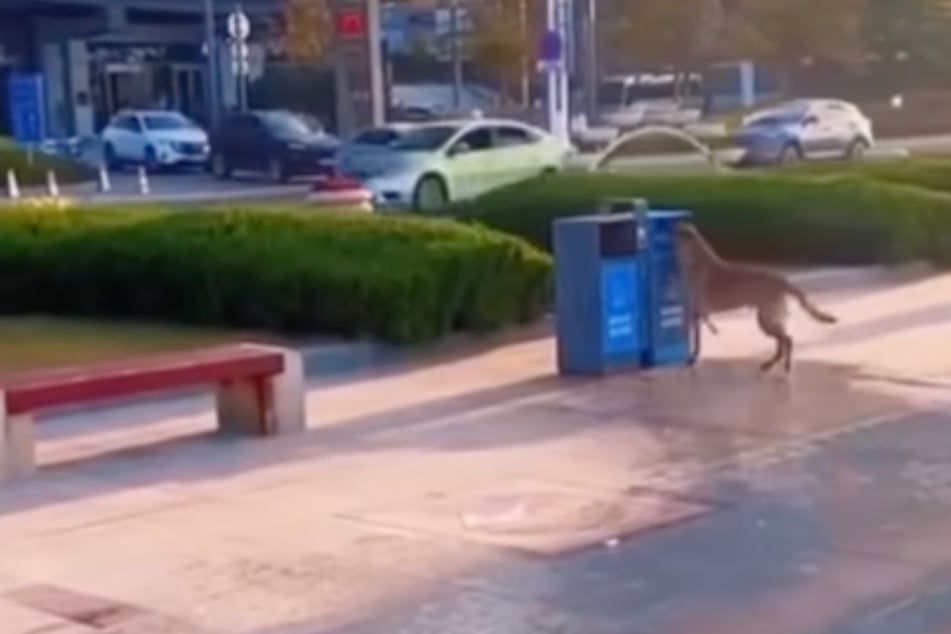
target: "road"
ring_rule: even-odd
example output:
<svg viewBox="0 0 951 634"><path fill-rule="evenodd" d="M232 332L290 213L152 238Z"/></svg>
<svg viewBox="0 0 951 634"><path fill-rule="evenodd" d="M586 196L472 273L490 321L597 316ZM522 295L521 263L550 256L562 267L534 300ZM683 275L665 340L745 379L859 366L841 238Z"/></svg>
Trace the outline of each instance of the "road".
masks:
<svg viewBox="0 0 951 634"><path fill-rule="evenodd" d="M268 200L302 200L310 188L305 178L290 184L275 184L259 177L249 176L222 182L203 172L185 172L150 175L148 179L148 195L142 193L139 177L134 171L112 172L109 178L111 187L108 193L102 194L95 182L61 187L61 194L72 200L90 204L98 202L127 203L185 203L190 202ZM871 158L890 158L911 153L936 153L951 152L951 135L881 140ZM667 170L685 169L705 164L705 159L697 154L669 154L618 158L611 161L610 168L616 170L636 170L657 168ZM576 169L589 169L595 160L597 155L585 154L574 157L570 164ZM46 195L45 187L35 187L23 190L23 197L38 197ZM0 197L0 204L9 203L9 199Z"/></svg>

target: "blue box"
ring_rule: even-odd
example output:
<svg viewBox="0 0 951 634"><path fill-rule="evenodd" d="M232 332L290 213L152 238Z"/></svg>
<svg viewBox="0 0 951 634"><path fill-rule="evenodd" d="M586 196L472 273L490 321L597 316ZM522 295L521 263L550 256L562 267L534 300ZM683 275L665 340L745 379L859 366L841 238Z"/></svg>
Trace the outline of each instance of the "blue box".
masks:
<svg viewBox="0 0 951 634"><path fill-rule="evenodd" d="M647 343L644 282L646 278L642 253L644 246L644 230L634 213L611 215L604 214L566 218L556 221L553 228L553 241L555 262L556 347L559 373L567 375L601 375L641 367Z"/></svg>
<svg viewBox="0 0 951 634"><path fill-rule="evenodd" d="M677 224L690 219L691 213L687 211L670 211L652 210L646 213L647 237L647 253L645 258L647 274L648 334L649 340L644 361L648 367L686 364L690 356L689 325L687 319L686 293L683 279L676 253L675 233Z"/></svg>

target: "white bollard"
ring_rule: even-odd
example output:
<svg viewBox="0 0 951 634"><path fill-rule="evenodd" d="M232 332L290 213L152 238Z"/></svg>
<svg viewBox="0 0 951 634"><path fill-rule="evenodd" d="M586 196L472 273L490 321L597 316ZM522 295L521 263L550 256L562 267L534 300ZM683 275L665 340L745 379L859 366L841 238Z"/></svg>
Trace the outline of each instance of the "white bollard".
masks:
<svg viewBox="0 0 951 634"><path fill-rule="evenodd" d="M19 187L15 172L12 168L7 170L6 179L7 177L7 193L10 200L19 200L21 196Z"/></svg>
<svg viewBox="0 0 951 634"><path fill-rule="evenodd" d="M105 163L101 163L99 167L98 192L102 194L109 193L111 190L111 182L108 169Z"/></svg>
<svg viewBox="0 0 951 634"><path fill-rule="evenodd" d="M47 170L47 192L50 197L55 199L60 197L60 191L56 176L54 170Z"/></svg>
<svg viewBox="0 0 951 634"><path fill-rule="evenodd" d="M149 180L148 173L144 166L140 166L138 172L138 178L139 190L140 194L146 196L151 194L150 185Z"/></svg>

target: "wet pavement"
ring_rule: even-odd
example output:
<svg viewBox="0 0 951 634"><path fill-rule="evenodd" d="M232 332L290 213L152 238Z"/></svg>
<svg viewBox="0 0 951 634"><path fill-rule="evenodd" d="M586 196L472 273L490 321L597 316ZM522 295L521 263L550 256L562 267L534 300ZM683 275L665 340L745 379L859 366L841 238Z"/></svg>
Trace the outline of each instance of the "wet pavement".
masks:
<svg viewBox="0 0 951 634"><path fill-rule="evenodd" d="M679 524L617 543L610 541L572 555L544 559L513 557L489 573L457 581L453 587L419 604L377 620L331 631L335 634L495 634L646 634L729 633L763 631L794 634L937 634L951 632L951 547L947 536L951 523L951 415L943 411L910 414L801 448L801 456L748 465L728 465L673 495L709 506L710 512Z"/></svg>

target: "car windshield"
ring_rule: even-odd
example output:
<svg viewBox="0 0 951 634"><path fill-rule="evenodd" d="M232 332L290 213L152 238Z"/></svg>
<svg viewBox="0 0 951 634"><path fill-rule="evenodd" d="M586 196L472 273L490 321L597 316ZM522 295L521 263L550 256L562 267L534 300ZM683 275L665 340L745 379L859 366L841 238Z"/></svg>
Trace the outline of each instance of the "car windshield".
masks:
<svg viewBox="0 0 951 634"><path fill-rule="evenodd" d="M408 130L389 146L394 150L407 152L418 151L435 151L447 143L451 137L459 131L459 126L449 125L439 125L437 126L425 126Z"/></svg>
<svg viewBox="0 0 951 634"><path fill-rule="evenodd" d="M400 135L398 131L392 128L372 128L359 133L353 140L354 143L362 145L385 146L391 145L398 139Z"/></svg>
<svg viewBox="0 0 951 634"><path fill-rule="evenodd" d="M145 114L141 118L146 129L158 131L191 129L198 128L196 124L183 115L175 113L164 113L160 114Z"/></svg>
<svg viewBox="0 0 951 634"><path fill-rule="evenodd" d="M308 122L301 117L289 112L270 112L262 115L262 118L268 128L278 136L285 137L301 137L310 136L320 131L314 129Z"/></svg>

